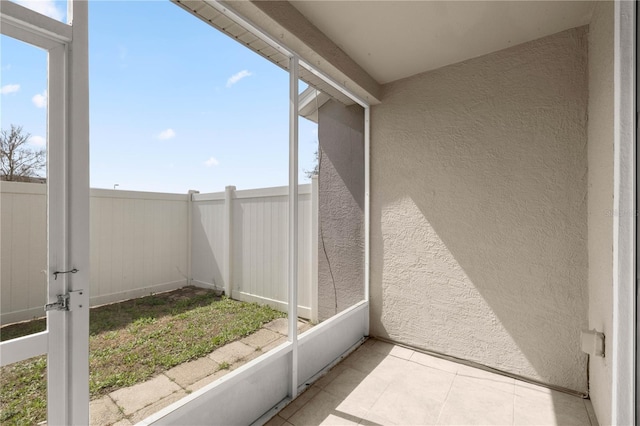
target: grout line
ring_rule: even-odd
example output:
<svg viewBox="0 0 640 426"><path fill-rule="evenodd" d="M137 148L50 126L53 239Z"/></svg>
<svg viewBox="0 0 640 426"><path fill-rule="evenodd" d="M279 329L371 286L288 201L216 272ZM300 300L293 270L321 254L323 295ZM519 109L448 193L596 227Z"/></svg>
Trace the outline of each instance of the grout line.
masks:
<svg viewBox="0 0 640 426"><path fill-rule="evenodd" d="M439 413L438 417L436 421L436 424L439 424L440 422L441 417L444 410L444 408L447 402L452 388L456 377L458 376L457 371L456 373L447 392L447 394L444 401L443 400L442 406Z"/></svg>
<svg viewBox="0 0 640 426"><path fill-rule="evenodd" d="M512 418L512 425L515 425L515 415L516 397L515 387L516 385L514 380L514 388L513 399Z"/></svg>

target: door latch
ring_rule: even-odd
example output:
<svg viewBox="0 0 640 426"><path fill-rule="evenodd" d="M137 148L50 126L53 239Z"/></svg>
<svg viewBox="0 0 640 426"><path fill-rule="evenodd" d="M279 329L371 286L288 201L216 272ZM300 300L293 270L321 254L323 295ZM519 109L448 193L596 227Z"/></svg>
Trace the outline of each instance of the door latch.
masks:
<svg viewBox="0 0 640 426"><path fill-rule="evenodd" d="M53 303L46 304L44 308L45 311L49 311L53 310L60 311L69 311L69 302L70 296L68 293L63 295L57 295L57 301Z"/></svg>
<svg viewBox="0 0 640 426"><path fill-rule="evenodd" d="M82 308L85 303L84 298L85 299L83 290L79 290L75 291L71 291L65 294L57 295L57 299L56 302L47 304L43 307L45 311L71 311L77 308Z"/></svg>

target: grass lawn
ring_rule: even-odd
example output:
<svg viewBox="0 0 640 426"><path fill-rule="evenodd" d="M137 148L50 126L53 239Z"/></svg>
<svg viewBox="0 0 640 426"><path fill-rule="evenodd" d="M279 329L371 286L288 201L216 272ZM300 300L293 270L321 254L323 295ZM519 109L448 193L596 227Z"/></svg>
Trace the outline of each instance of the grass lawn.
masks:
<svg viewBox="0 0 640 426"><path fill-rule="evenodd" d="M268 307L218 297L211 291L190 287L94 308L90 312L90 394L93 399L120 388L134 385L184 362L204 356L221 346L257 331L264 323L287 315ZM0 423L10 425L36 424L46 419L46 356L40 356L4 367L0 371ZM0 337L3 341L44 330L46 326L44 318L23 323L8 325L0 329Z"/></svg>

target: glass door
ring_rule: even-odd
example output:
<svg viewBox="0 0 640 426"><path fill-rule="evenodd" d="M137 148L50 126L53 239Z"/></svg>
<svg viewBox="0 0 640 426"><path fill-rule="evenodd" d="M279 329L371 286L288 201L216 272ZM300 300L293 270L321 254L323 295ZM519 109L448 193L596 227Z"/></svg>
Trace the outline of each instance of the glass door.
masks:
<svg viewBox="0 0 640 426"><path fill-rule="evenodd" d="M0 363L2 367L2 423L31 424L46 420L48 424L84 424L88 423L88 185L88 104L86 22L87 3L77 3L76 25L69 25L9 1L3 1L0 8L2 46L2 170L0 219L2 310L3 341L0 345ZM16 66L21 72L10 72Z"/></svg>

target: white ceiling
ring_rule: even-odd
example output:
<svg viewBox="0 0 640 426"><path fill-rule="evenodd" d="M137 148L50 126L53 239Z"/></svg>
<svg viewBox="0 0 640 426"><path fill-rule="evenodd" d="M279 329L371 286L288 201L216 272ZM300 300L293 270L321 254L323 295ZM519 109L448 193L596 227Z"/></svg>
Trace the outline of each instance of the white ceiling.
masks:
<svg viewBox="0 0 640 426"><path fill-rule="evenodd" d="M594 3L589 1L393 1L306 1L290 1L293 6L381 84L492 52L589 23Z"/></svg>

